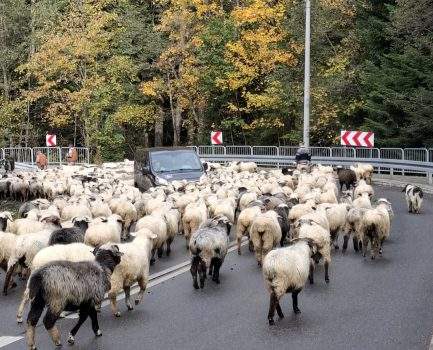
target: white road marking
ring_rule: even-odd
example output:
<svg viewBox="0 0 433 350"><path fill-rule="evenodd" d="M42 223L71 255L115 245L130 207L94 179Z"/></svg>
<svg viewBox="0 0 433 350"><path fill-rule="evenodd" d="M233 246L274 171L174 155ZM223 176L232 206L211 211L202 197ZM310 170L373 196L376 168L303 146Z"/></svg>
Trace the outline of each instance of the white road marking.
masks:
<svg viewBox="0 0 433 350"><path fill-rule="evenodd" d="M150 288L157 285L162 283L179 275L189 271L190 267L190 261L186 261L156 273L152 274L149 279L150 282L148 283L147 288ZM25 338L22 336L0 336L0 348L4 347L18 341L19 341ZM139 291L139 287L136 282L131 288L131 295L137 294ZM237 250L237 246L235 242L231 242L229 246L228 253L232 252ZM65 318L72 319L78 318L78 313L70 313L65 316ZM100 307L104 307L110 304L110 300L105 299ZM123 292L117 296L117 300L122 300L126 297ZM241 244L242 247L247 244L248 240L244 238L243 242ZM429 350L433 350L431 347Z"/></svg>
<svg viewBox="0 0 433 350"><path fill-rule="evenodd" d="M23 336L0 336L0 348L4 347L20 340L24 338Z"/></svg>

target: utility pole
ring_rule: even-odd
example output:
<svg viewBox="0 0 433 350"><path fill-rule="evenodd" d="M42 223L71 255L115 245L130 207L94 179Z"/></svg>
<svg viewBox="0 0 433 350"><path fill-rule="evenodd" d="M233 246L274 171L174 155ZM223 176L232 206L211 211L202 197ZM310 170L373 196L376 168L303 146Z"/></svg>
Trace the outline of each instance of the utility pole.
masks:
<svg viewBox="0 0 433 350"><path fill-rule="evenodd" d="M310 147L310 54L311 32L310 25L311 19L311 5L310 0L305 0L305 13L306 17L305 22L305 61L304 84L304 115L303 138L303 142L305 147Z"/></svg>

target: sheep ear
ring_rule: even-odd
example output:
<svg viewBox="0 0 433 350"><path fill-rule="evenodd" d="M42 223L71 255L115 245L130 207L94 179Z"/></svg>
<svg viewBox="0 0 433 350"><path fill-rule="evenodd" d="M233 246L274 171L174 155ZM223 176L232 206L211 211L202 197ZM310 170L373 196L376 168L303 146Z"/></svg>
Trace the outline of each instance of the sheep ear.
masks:
<svg viewBox="0 0 433 350"><path fill-rule="evenodd" d="M73 222L71 223L75 223L75 222L77 218L78 217L74 217L71 221Z"/></svg>
<svg viewBox="0 0 433 350"><path fill-rule="evenodd" d="M5 215L6 219L12 222L13 220L12 216L10 212L5 212Z"/></svg>

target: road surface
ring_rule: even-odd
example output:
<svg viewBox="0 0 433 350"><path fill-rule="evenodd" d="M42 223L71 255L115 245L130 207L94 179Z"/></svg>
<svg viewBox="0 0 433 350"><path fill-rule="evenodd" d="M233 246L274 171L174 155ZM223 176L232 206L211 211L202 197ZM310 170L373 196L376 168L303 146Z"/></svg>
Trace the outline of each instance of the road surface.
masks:
<svg viewBox="0 0 433 350"><path fill-rule="evenodd" d="M358 349L362 350L381 349L405 350L428 349L433 328L433 275L432 260L433 242L432 197L426 197L422 215L407 214L402 194L398 189L376 187L377 194L388 198L393 204L395 214L390 240L384 245L384 256L375 261L365 260L353 252L351 245L345 257L340 251L334 252L330 272L331 284L325 285L322 267L316 272L314 285L306 287L299 296L300 315L294 315L291 310L291 298L289 294L282 299L282 307L286 317L269 327L267 322L268 294L265 290L261 273L252 255L243 247L244 255L239 256L234 252L229 253L221 270L221 285L216 285L208 279L203 290L194 290L187 265L177 265L187 261L183 238L177 240L173 256L156 263L153 273L175 266L171 275L155 278L142 303L131 312L127 312L123 300L119 304L122 315L119 319L112 316L108 306L102 309L99 320L103 335L100 339L94 337L88 321L83 325L76 337L76 345L70 347L66 344L67 334L77 319L64 319L58 322L65 348L76 349L126 350L133 349L246 349L250 350L275 349L333 349ZM0 341L17 340L1 349L25 349L24 326L15 325L15 313L19 295L18 291L6 297L0 296ZM43 326L37 328L36 341L39 349L54 349Z"/></svg>

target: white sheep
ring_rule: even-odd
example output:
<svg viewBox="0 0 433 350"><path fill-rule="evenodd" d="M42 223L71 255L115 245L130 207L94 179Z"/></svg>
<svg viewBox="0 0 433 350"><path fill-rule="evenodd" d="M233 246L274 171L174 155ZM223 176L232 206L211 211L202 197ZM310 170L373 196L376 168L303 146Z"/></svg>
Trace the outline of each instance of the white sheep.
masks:
<svg viewBox="0 0 433 350"><path fill-rule="evenodd" d="M274 211L270 210L265 213L262 213L256 216L254 219L250 229L250 238L253 244L254 249L256 258L259 266L261 266L263 258L265 257L267 253L279 243L280 243L282 235L281 228L278 221L278 214Z"/></svg>
<svg viewBox="0 0 433 350"><path fill-rule="evenodd" d="M86 231L84 238L84 243L91 246L98 247L104 244L109 242L120 243L121 239L121 235L123 226L123 220L118 214L114 214L106 218L98 218L93 222L91 223Z"/></svg>
<svg viewBox="0 0 433 350"><path fill-rule="evenodd" d="M167 222L164 215L161 211L156 211L150 215L145 216L138 221L136 225L136 230L138 231L145 228L151 231L156 237L153 241L153 245L151 257L150 262L152 266L155 261L155 254L157 251L158 258L161 258L163 254L163 249L168 239L168 231Z"/></svg>
<svg viewBox="0 0 433 350"><path fill-rule="evenodd" d="M133 306L130 299L130 289L133 283L137 282L140 288L140 290L135 300L136 306L141 302L149 280L149 263L153 246L153 241L158 237L145 227L136 232L131 234L134 238L133 242L118 244L119 250L123 255L120 264L116 266L111 277L111 287L108 293L111 305L111 309L114 316L119 317L120 313L117 307L117 295L123 288L125 295L125 300L128 310L133 310ZM104 249L105 245L100 248Z"/></svg>
<svg viewBox="0 0 433 350"><path fill-rule="evenodd" d="M113 199L110 203L110 208L112 212L121 216L123 220L123 230L124 238L126 238L128 232L129 232L131 224L137 220L137 210L131 202L125 200L117 199Z"/></svg>
<svg viewBox="0 0 433 350"><path fill-rule="evenodd" d="M405 194L405 198L406 200L409 213L414 213L419 214L423 200L423 192L421 188L420 187L408 184L409 185L406 185L402 192L406 193Z"/></svg>
<svg viewBox="0 0 433 350"><path fill-rule="evenodd" d="M243 209L239 215L236 226L237 251L240 256L241 254L241 241L243 236L248 236L249 242L249 250L252 252L254 249L252 242L249 235L249 230L254 220L257 216L261 214L261 207L255 205L248 208Z"/></svg>
<svg viewBox="0 0 433 350"><path fill-rule="evenodd" d="M365 180L360 180L355 188L354 193L354 197L357 198L361 197L363 193L367 193L371 198L374 194L374 191L372 186L367 184Z"/></svg>
<svg viewBox="0 0 433 350"><path fill-rule="evenodd" d="M318 264L322 256L324 260L325 278L325 282L329 284L329 266L331 262L331 246L330 248L331 240L329 230L324 229L323 227L311 220L300 220L299 238L305 238L312 239L317 246L317 253L314 257L315 262ZM313 271L311 271L310 283L313 283Z"/></svg>
<svg viewBox="0 0 433 350"><path fill-rule="evenodd" d="M201 224L202 224L206 221L208 217L208 213L207 208L203 200L199 200L198 202L193 202L188 204L185 208L184 212L182 216L182 223L186 242L186 246L189 247L189 241L192 234L197 231Z"/></svg>
<svg viewBox="0 0 433 350"><path fill-rule="evenodd" d="M270 294L270 302L268 316L268 321L270 325L274 325L274 315L276 310L280 318L284 317L279 301L284 294L288 293L292 293L292 304L294 313L299 314L300 312L298 305L298 294L303 289L313 267L311 259L317 252L317 248L314 242L308 239L298 239L292 241L288 247L275 249L269 252L265 257L263 261L263 275L266 286Z"/></svg>

